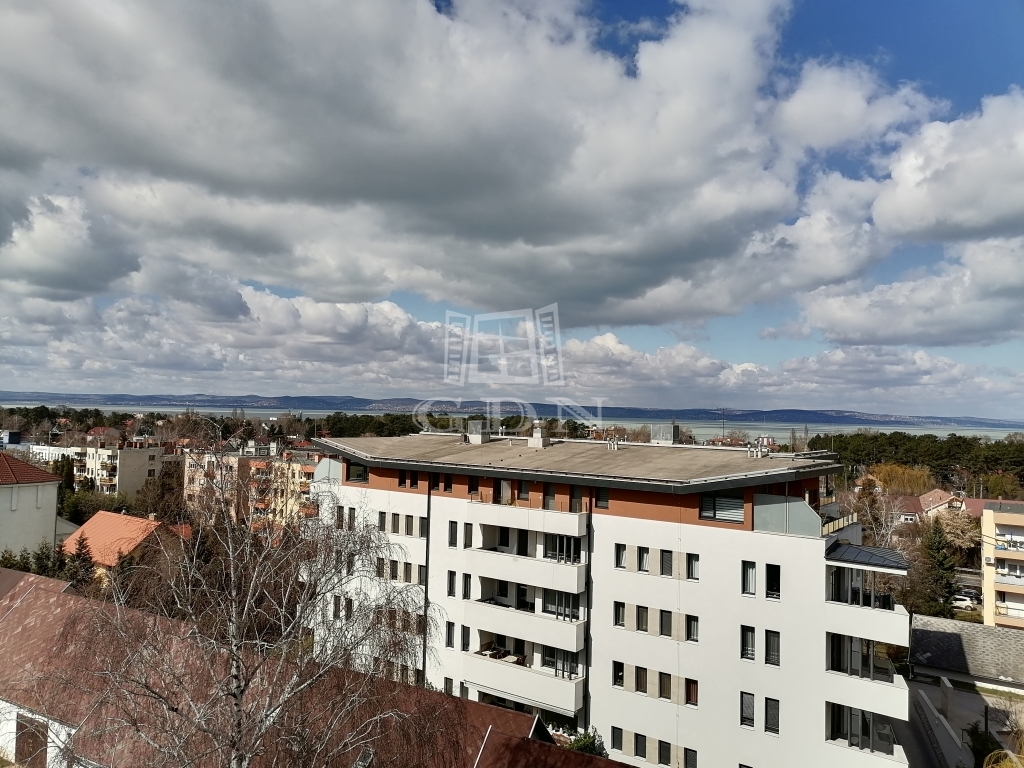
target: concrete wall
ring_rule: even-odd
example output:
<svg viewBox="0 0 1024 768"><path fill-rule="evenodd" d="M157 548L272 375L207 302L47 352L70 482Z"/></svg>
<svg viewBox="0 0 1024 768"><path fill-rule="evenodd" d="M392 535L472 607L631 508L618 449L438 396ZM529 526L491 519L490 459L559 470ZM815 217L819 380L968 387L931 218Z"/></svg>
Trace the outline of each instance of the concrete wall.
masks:
<svg viewBox="0 0 1024 768"><path fill-rule="evenodd" d="M0 549L9 548L16 552L24 547L32 550L43 540L53 543L57 510L57 494L59 482L25 485L8 485L0 486Z"/></svg>
<svg viewBox="0 0 1024 768"><path fill-rule="evenodd" d="M158 476L161 467L160 458L163 452L162 448L158 446L147 448L125 448L117 451L117 492L126 494L131 499L150 477L150 471L154 478Z"/></svg>
<svg viewBox="0 0 1024 768"><path fill-rule="evenodd" d="M47 768L67 768L67 761L62 754L68 744L73 731L61 723L50 721L36 713L0 699L0 756L13 763L15 752L17 717L19 713L48 723ZM90 766L95 765L83 760L82 766Z"/></svg>
<svg viewBox="0 0 1024 768"><path fill-rule="evenodd" d="M973 765L974 758L968 746L962 744L960 739L923 690L917 690L916 694L921 704L924 715L934 734L947 763L951 768L957 765L958 761L962 761L964 765Z"/></svg>

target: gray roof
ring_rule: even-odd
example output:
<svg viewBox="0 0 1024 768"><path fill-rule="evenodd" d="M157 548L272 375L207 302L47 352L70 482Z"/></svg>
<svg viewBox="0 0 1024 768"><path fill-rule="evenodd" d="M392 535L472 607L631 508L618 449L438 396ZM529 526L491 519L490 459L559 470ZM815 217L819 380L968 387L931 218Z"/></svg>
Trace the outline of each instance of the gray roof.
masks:
<svg viewBox="0 0 1024 768"><path fill-rule="evenodd" d="M543 479L585 480L594 485L686 487L684 492L734 486L793 480L839 471L832 454L813 456L752 457L743 449L736 450L686 446L661 446L638 444L620 444L618 450L609 450L604 441L554 441L545 448L529 448L524 438L496 438L485 444L466 444L459 435L420 434L400 437L370 437L317 439L313 442L329 453L337 453L373 466L419 468L444 472Z"/></svg>
<svg viewBox="0 0 1024 768"><path fill-rule="evenodd" d="M832 562L839 562L866 567L879 567L905 571L909 569L909 564L902 554L895 550L883 548L841 543L837 542L830 547L826 554L826 560Z"/></svg>
<svg viewBox="0 0 1024 768"><path fill-rule="evenodd" d="M1019 630L927 616L915 615L913 619L911 643L911 662L917 664L970 675L995 681L1024 683L1024 631Z"/></svg>

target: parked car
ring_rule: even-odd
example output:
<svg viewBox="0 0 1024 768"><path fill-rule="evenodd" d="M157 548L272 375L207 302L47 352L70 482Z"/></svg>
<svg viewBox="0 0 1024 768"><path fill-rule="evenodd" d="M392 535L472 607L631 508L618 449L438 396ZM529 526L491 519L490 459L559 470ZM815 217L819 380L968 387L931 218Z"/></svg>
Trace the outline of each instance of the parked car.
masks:
<svg viewBox="0 0 1024 768"><path fill-rule="evenodd" d="M970 612L974 610L974 602L969 597L958 595L952 599L952 607L957 610Z"/></svg>
<svg viewBox="0 0 1024 768"><path fill-rule="evenodd" d="M982 601L982 595L978 590L971 588L961 588L956 592L956 597L965 597L971 600L976 604L980 604Z"/></svg>

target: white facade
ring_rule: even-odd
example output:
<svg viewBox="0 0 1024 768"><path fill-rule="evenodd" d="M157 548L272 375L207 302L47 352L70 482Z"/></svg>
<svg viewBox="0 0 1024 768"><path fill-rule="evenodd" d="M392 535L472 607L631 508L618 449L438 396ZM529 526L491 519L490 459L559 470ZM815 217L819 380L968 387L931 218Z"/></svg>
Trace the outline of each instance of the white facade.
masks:
<svg viewBox="0 0 1024 768"><path fill-rule="evenodd" d="M889 682L829 670L831 643L849 660L851 645L864 640L908 646L909 618L905 610L863 607L828 601L826 538L651 519L634 503L628 515L595 508L591 487L576 512L537 508L536 496L494 505L444 492L443 486L424 494L430 474L419 469L417 493L344 481L342 461L326 458L318 466L313 496L330 486L339 503L373 526L382 521L392 541L404 547L410 568L399 562L396 572L417 584L426 571L431 609L439 617L440 636L432 637L425 679L434 687L477 700L536 712L552 725L597 727L612 758L633 765L786 767L796 765L875 766L907 762L900 747L875 751L850 747L851 738L834 739L834 717L849 725L851 715L885 735L885 718L907 720L908 689L897 674ZM767 565L780 567L779 596L766 596ZM778 632L779 663L767 663L766 631ZM754 563L754 594L742 594L743 561ZM753 724L741 724L741 693L753 695ZM741 658L743 626L753 628L753 659ZM770 701L777 702L778 728L765 720ZM646 670L647 693L637 692L637 667ZM696 579L688 578L688 555L696 555ZM646 609L647 631L638 628L638 607ZM797 527L785 516L779 524L786 531ZM693 622L696 617L696 639L687 639Z"/></svg>
<svg viewBox="0 0 1024 768"><path fill-rule="evenodd" d="M84 476L95 481L97 490L108 493L123 493L131 497L144 485L147 479L158 477L163 450L162 446L155 446L135 448L101 447L90 446L85 449Z"/></svg>
<svg viewBox="0 0 1024 768"><path fill-rule="evenodd" d="M0 549L9 548L16 553L23 548L33 550L42 541L54 543L57 509L58 482L22 484L8 484L0 485Z"/></svg>
<svg viewBox="0 0 1024 768"><path fill-rule="evenodd" d="M0 699L0 756L13 764L16 754L19 717L26 723L30 723L37 728L40 736L45 728L45 743L46 763L47 768L66 768L68 761L67 757L69 744L75 730L66 725L46 718L36 713ZM93 763L79 759L76 764L93 767Z"/></svg>

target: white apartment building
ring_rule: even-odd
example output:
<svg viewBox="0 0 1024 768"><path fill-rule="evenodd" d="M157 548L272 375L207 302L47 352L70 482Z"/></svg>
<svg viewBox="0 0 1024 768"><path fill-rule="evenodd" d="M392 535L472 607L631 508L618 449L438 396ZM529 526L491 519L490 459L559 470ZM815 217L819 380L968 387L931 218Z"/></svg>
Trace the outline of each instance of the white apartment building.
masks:
<svg viewBox="0 0 1024 768"><path fill-rule="evenodd" d="M147 479L159 477L161 458L164 452L162 446L139 443L124 445L117 444L110 446L101 443L96 446L89 445L85 449L84 459L76 463L76 481L81 470L81 479L88 478L95 482L97 490L111 494L123 493L131 497L144 485Z"/></svg>
<svg viewBox="0 0 1024 768"><path fill-rule="evenodd" d="M425 434L395 438L316 439L328 456L317 468L314 497L329 489L340 509L322 509L320 513L380 526L406 552L405 559L383 565L384 576L424 586L426 602L442 628L419 665L428 683L455 695L541 715L548 724L598 729L613 759L632 765L787 767L795 765L877 766L907 762L890 723L908 717L908 688L884 656L885 646L909 644L909 615L886 594L886 580L905 573L907 565L896 552L859 546L859 528L825 534L816 509L822 478L839 470L829 454L766 455L756 450L571 441Z"/></svg>
<svg viewBox="0 0 1024 768"><path fill-rule="evenodd" d="M983 569L982 575L984 624L1024 630L1024 502L988 501L982 512L981 530Z"/></svg>

